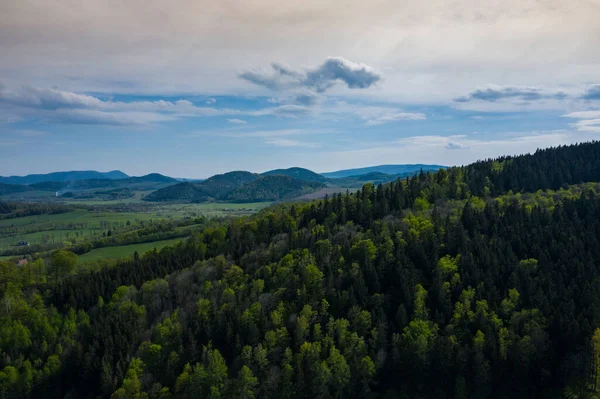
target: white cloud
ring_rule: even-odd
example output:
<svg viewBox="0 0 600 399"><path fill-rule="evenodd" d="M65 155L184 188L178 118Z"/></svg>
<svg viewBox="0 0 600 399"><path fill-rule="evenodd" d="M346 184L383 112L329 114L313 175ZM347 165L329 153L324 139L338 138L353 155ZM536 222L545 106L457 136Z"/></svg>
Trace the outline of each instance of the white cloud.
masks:
<svg viewBox="0 0 600 399"><path fill-rule="evenodd" d="M598 119L583 119L571 124L571 126L577 129L578 131L583 132L587 132L600 133L600 118Z"/></svg>
<svg viewBox="0 0 600 399"><path fill-rule="evenodd" d="M274 130L269 130L255 131L239 133L238 131L230 133L228 132L217 132L214 134L230 137L235 137L239 138L246 137L263 137L267 138L276 137L299 136L312 135L317 135L330 134L337 133L337 130L333 129L276 129Z"/></svg>
<svg viewBox="0 0 600 399"><path fill-rule="evenodd" d="M279 147L300 147L315 148L320 146L315 143L302 142L297 140L282 138L274 138L266 141L266 144Z"/></svg>
<svg viewBox="0 0 600 399"><path fill-rule="evenodd" d="M57 123L123 125L147 124L172 121L183 117L248 116L256 117L269 115L286 118L292 118L309 113L310 109L304 106L289 104L252 110L205 107L200 107L187 100L167 101L163 100L151 101L132 101L128 102L105 100L89 95L80 94L55 88L48 89L26 86L11 90L0 85L0 104L5 106L14 117L28 117L38 118Z"/></svg>
<svg viewBox="0 0 600 399"><path fill-rule="evenodd" d="M23 86L16 90L11 90L0 84L0 102L10 105L17 106L47 109L101 107L103 102L97 98L91 96L60 90L56 88L48 89L39 88L28 86Z"/></svg>
<svg viewBox="0 0 600 399"><path fill-rule="evenodd" d="M247 121L239 119L238 119L232 118L234 119L227 119L228 122L232 124L236 124L240 125L247 124Z"/></svg>
<svg viewBox="0 0 600 399"><path fill-rule="evenodd" d="M375 106L359 104L353 104L343 101L336 101L323 104L322 107L314 111L326 116L333 116L336 118L340 115L349 115L363 120L367 126L374 126L397 121L419 121L426 120L426 115L422 113L417 113L405 112L396 107L390 106Z"/></svg>
<svg viewBox="0 0 600 399"><path fill-rule="evenodd" d="M339 54L347 59L356 60L385 71L386 83L364 95L388 98L398 102L446 102L465 94L466 90L488 82L529 86L573 85L600 81L599 24L600 5L595 0L518 0L473 2L469 0L375 0L371 2L348 0L343 8L336 2L309 0L298 2L277 2L273 0L257 0L233 7L227 2L214 3L207 0L180 0L175 8L168 3L158 3L149 9L143 0L60 3L41 0L3 2L0 8L0 77L13 83L43 86L50 82L82 92L230 94L235 93L255 94L262 92L233 77L240 71L263 67L275 59L292 66L319 66L327 56Z"/></svg>
<svg viewBox="0 0 600 399"><path fill-rule="evenodd" d="M561 116L565 117L581 119L585 119L600 118L600 110L596 110L598 111L582 111L572 112Z"/></svg>
<svg viewBox="0 0 600 399"><path fill-rule="evenodd" d="M206 104L214 104L218 101L214 98L209 98L206 102Z"/></svg>
<svg viewBox="0 0 600 399"><path fill-rule="evenodd" d="M387 113L369 120L366 123L367 126L372 126L379 125L392 122L401 121L417 121L426 119L426 115L422 113L408 113L401 112L397 113Z"/></svg>
<svg viewBox="0 0 600 399"><path fill-rule="evenodd" d="M581 132L596 133L600 133L600 110L596 111L584 111L572 112L561 116L580 120L570 124L574 128Z"/></svg>

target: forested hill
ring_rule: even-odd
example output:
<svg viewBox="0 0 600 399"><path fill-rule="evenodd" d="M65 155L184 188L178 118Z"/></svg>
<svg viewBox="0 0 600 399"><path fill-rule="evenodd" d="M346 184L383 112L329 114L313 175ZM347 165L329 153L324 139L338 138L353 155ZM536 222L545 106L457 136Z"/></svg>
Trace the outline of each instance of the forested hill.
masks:
<svg viewBox="0 0 600 399"><path fill-rule="evenodd" d="M295 198L308 193L311 193L320 188L327 187L324 183L299 179L283 175L267 175L246 184L226 194L224 198L229 201L236 202L276 201Z"/></svg>
<svg viewBox="0 0 600 399"><path fill-rule="evenodd" d="M131 177L120 179L91 179L68 181L47 181L29 185L29 187L38 190L52 191L71 190L79 190L101 188L136 187L147 182L151 188L155 186L164 187L164 185L179 183L175 179L155 173L137 177Z"/></svg>
<svg viewBox="0 0 600 399"><path fill-rule="evenodd" d="M27 186L15 184L10 184L0 183L0 195L1 195L24 192L33 190L33 189Z"/></svg>
<svg viewBox="0 0 600 399"><path fill-rule="evenodd" d="M314 191L326 185L319 182L299 179L282 174L278 170L276 174L258 175L249 172L237 171L214 176L200 183L184 182L158 190L145 197L146 201L161 202L169 201L186 202L199 202L217 200L236 202L250 202L273 201L294 198ZM290 173L295 174L294 170Z"/></svg>
<svg viewBox="0 0 600 399"><path fill-rule="evenodd" d="M422 164L400 164L398 165L382 165L351 169L341 170L332 172L320 173L325 177L334 179L343 178L354 176L358 176L371 173L380 173L392 175L408 175L420 172L421 170L425 172L432 171L436 171L447 167L446 166Z"/></svg>
<svg viewBox="0 0 600 399"><path fill-rule="evenodd" d="M268 171L261 174L265 176L276 175L282 175L308 181L325 182L327 181L327 178L319 174L307 169L303 168L295 167L285 169L277 169Z"/></svg>
<svg viewBox="0 0 600 399"><path fill-rule="evenodd" d="M600 383L600 207L600 142L537 151L534 155L498 159L412 177L315 202L280 205L247 219L232 219L205 229L182 244L125 261L114 267L68 275L68 253L55 253L47 267L41 260L20 267L0 261L0 309L1 391L5 398L323 398L527 398L593 397Z"/></svg>
<svg viewBox="0 0 600 399"><path fill-rule="evenodd" d="M118 170L107 172L99 172L89 170L91 171L78 171L56 172L45 174L34 174L23 176L14 176L4 177L0 176L0 183L28 185L43 182L55 182L59 181L64 182L76 180L99 179L124 179L129 177L128 175Z"/></svg>
<svg viewBox="0 0 600 399"><path fill-rule="evenodd" d="M246 183L256 180L258 176L252 173L244 171L235 171L213 176L201 182L185 182L161 189L154 192L144 198L147 201L159 202L174 201L179 201L200 202L218 199L233 190L241 186Z"/></svg>

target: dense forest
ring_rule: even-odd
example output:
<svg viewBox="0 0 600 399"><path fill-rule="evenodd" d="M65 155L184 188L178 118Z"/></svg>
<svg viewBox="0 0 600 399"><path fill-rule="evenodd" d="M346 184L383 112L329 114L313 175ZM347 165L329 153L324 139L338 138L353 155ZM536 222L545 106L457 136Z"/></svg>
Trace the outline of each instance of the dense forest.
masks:
<svg viewBox="0 0 600 399"><path fill-rule="evenodd" d="M214 176L199 183L189 182L184 182L157 190L144 198L146 201L161 202L169 201L188 202L202 202L218 200L236 202L250 202L275 201L294 198L327 186L323 183L311 180L304 180L281 174L268 174L263 176L243 171L236 171Z"/></svg>
<svg viewBox="0 0 600 399"><path fill-rule="evenodd" d="M21 267L0 260L0 394L4 398L378 398L467 398L592 397L600 387L600 185L600 141L540 150L530 156L506 157L417 175L384 185L368 184L355 193L338 194L320 201L276 205L248 218L230 219L208 226L180 245L152 252L97 270L73 273L73 253L57 250L46 263L41 258Z"/></svg>
<svg viewBox="0 0 600 399"><path fill-rule="evenodd" d="M246 202L263 201L279 201L285 199L289 199L296 198L307 193L311 193L320 188L327 187L324 183L314 181L304 180L283 175L267 175L246 184L226 194L225 198L229 201L242 203Z"/></svg>

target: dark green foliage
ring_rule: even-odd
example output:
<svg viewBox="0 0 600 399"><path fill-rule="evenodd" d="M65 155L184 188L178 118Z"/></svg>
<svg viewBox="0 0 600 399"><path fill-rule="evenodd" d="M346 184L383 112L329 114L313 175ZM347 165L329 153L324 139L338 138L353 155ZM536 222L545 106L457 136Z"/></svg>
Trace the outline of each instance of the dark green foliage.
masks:
<svg viewBox="0 0 600 399"><path fill-rule="evenodd" d="M97 189L102 188L106 189L117 188L125 188L130 189L135 188L148 190L160 188L177 183L175 179L155 173L139 177L131 177L120 179L90 179L67 181L46 181L29 185L29 187L38 190L60 192L71 192L75 191Z"/></svg>
<svg viewBox="0 0 600 399"><path fill-rule="evenodd" d="M297 197L314 191L325 186L325 184L313 181L302 180L282 175L273 175L261 176L246 172L231 172L221 175L217 175L199 183L186 182L165 188L152 193L143 199L150 201L204 202L216 200L236 202L248 202L275 201Z"/></svg>
<svg viewBox="0 0 600 399"><path fill-rule="evenodd" d="M10 184L0 183L0 195L3 195L16 193L28 191L32 191L34 189L27 186L12 184Z"/></svg>
<svg viewBox="0 0 600 399"><path fill-rule="evenodd" d="M541 151L535 155L509 159L527 169L530 177L495 161L419 175L382 186L365 185L360 191L315 202L277 205L247 219L231 219L203 229L184 243L94 271L45 281L43 261L22 268L0 261L0 362L0 392L7 398L195 398L199 397L264 398L499 398L564 397L594 397L598 388L600 346L600 193L596 184L584 185L566 195L538 192L523 201L514 191L554 188L555 172L567 183L600 180L596 168L600 145L595 143ZM478 172L487 169L491 173L482 179ZM504 182L513 180L514 192Z"/></svg>
<svg viewBox="0 0 600 399"><path fill-rule="evenodd" d="M72 206L60 204L26 203L4 202L0 200L0 219L6 219L29 216L45 214L57 214L69 212L73 210Z"/></svg>
<svg viewBox="0 0 600 399"><path fill-rule="evenodd" d="M224 199L234 202L247 202L270 201L275 201L297 197L327 186L323 183L299 179L282 175L267 175L244 185L226 194Z"/></svg>
<svg viewBox="0 0 600 399"><path fill-rule="evenodd" d="M116 170L108 172L86 171L57 172L46 174L35 174L24 176L20 176L0 177L0 183L8 183L13 184L28 185L43 182L65 182L77 180L92 179L124 179L130 177L123 172Z"/></svg>
<svg viewBox="0 0 600 399"><path fill-rule="evenodd" d="M321 175L310 170L298 167L294 167L286 169L277 169L269 171L262 173L263 176L280 175L292 177L298 179L309 181L326 182L327 178Z"/></svg>
<svg viewBox="0 0 600 399"><path fill-rule="evenodd" d="M198 183L190 182L185 182L161 189L154 192L144 198L146 201L163 202L171 201L186 202L202 202L219 199L235 189L247 183L257 179L258 175L249 172L241 171L236 171L217 175Z"/></svg>

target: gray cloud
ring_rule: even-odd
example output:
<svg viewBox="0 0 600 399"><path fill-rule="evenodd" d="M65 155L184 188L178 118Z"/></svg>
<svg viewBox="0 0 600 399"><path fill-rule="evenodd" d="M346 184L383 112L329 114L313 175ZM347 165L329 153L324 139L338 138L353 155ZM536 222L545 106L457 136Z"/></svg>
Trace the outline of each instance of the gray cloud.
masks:
<svg viewBox="0 0 600 399"><path fill-rule="evenodd" d="M312 106L318 103L320 99L320 96L313 92L309 90L294 94L292 97L292 101L299 104L306 106Z"/></svg>
<svg viewBox="0 0 600 399"><path fill-rule="evenodd" d="M18 117L35 118L55 123L76 124L130 125L141 125L172 121L180 118L191 117L239 116L265 116L269 115L287 118L294 118L299 115L307 114L310 110L305 105L287 104L255 110L247 110L209 107L200 107L187 100L169 101L162 100L148 101L117 102L109 100L103 100L93 96L62 90L56 88L48 89L26 86L11 90L0 84L0 104L14 117L3 123L19 120ZM304 97L301 102L310 103L310 95L301 93ZM239 119L230 119L231 123L246 123Z"/></svg>
<svg viewBox="0 0 600 399"><path fill-rule="evenodd" d="M475 101L494 102L505 99L512 99L522 101L535 101L549 99L561 100L566 98L569 96L562 91L549 91L539 87L515 86L504 86L490 85L489 87L477 89L470 93L466 96L460 97L454 99L455 102L466 102Z"/></svg>
<svg viewBox="0 0 600 399"><path fill-rule="evenodd" d="M450 150L457 150L464 149L468 149L469 147L468 145L456 142L449 142L443 147Z"/></svg>
<svg viewBox="0 0 600 399"><path fill-rule="evenodd" d="M313 91L305 89L291 91L290 95L283 95L277 98L272 98L268 99L268 102L273 104L290 105L298 105L307 107L311 107L316 105L324 100L324 96L318 94Z"/></svg>
<svg viewBox="0 0 600 399"><path fill-rule="evenodd" d="M254 84L276 91L280 90L305 88L322 94L338 82L343 82L349 89L367 89L381 80L381 76L371 67L365 64L352 62L341 57L328 57L322 64L313 69L299 70L277 63L271 63L272 72L260 71L249 71L242 73L239 77Z"/></svg>
<svg viewBox="0 0 600 399"><path fill-rule="evenodd" d="M28 86L23 86L16 90L10 90L2 85L0 85L0 103L17 106L41 108L46 109L73 108L79 108L98 107L102 105L103 101L91 96L78 94L53 88L51 89L45 89Z"/></svg>
<svg viewBox="0 0 600 399"><path fill-rule="evenodd" d="M312 111L307 107L298 105L283 105L278 107L274 108L268 110L268 114L271 114L276 116L294 118L301 115L306 115ZM257 114L260 115L262 111L257 111Z"/></svg>
<svg viewBox="0 0 600 399"><path fill-rule="evenodd" d="M582 96L581 98L585 100L600 100L600 84L596 84L591 86L590 86Z"/></svg>

